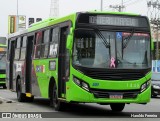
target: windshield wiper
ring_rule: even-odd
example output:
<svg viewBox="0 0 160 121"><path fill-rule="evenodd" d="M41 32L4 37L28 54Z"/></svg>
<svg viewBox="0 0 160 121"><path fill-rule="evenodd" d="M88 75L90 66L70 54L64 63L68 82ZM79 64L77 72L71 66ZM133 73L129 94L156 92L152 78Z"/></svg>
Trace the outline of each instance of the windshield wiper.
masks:
<svg viewBox="0 0 160 121"><path fill-rule="evenodd" d="M123 41L124 41L123 46L122 48L124 48L122 49L126 48L134 33L134 29L132 29L132 31L130 35L126 37Z"/></svg>
<svg viewBox="0 0 160 121"><path fill-rule="evenodd" d="M106 38L105 38L98 28L93 28L97 34L102 40L102 41L106 48L110 48L110 46L109 42L107 42Z"/></svg>

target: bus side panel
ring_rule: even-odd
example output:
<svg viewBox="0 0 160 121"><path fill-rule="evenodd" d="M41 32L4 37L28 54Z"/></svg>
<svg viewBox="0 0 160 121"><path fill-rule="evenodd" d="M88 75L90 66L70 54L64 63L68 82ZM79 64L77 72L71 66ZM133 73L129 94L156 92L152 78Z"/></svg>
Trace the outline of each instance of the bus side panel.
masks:
<svg viewBox="0 0 160 121"><path fill-rule="evenodd" d="M38 76L36 74L36 69L34 65L35 65L35 61L33 59L32 66L32 72L31 77L32 75L31 79L32 83L31 81L32 85L32 95L39 96L41 96L40 88L38 82Z"/></svg>

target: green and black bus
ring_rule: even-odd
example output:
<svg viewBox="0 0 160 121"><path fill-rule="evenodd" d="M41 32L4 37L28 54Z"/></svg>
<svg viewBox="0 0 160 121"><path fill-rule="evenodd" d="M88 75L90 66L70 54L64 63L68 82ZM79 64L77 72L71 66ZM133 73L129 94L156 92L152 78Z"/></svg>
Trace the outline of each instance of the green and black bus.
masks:
<svg viewBox="0 0 160 121"><path fill-rule="evenodd" d="M6 55L7 45L3 44L0 44L0 86L3 86L1 87L6 88Z"/></svg>
<svg viewBox="0 0 160 121"><path fill-rule="evenodd" d="M96 103L104 105L109 104L113 111L122 111L126 104L134 103L145 104L150 101L151 91L151 87L150 83L151 77L151 54L152 46L150 27L149 22L147 17L135 14L116 12L99 12L95 11L93 12L79 12L60 18L51 18L31 25L31 27L23 31L9 35L8 44L8 76L7 80L8 88L17 92L18 101L33 100L35 96L40 96L44 98L49 98L55 109L56 110L63 110L65 105L68 103Z"/></svg>

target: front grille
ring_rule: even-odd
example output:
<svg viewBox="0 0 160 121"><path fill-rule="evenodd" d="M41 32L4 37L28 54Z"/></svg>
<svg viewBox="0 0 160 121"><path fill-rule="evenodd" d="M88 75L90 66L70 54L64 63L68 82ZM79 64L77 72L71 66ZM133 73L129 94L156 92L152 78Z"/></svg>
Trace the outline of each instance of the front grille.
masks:
<svg viewBox="0 0 160 121"><path fill-rule="evenodd" d="M5 78L0 78L0 81L5 81Z"/></svg>
<svg viewBox="0 0 160 121"><path fill-rule="evenodd" d="M93 93L95 98L109 98L109 96L114 94L119 95L123 95L123 99L135 99L139 93L141 91L139 90L106 90L94 89L90 89L90 92Z"/></svg>
<svg viewBox="0 0 160 121"><path fill-rule="evenodd" d="M87 76L93 78L93 79L106 80L113 80L117 81L122 80L138 80L142 78L151 70L150 68L146 69L102 69L90 68L82 67L74 66L75 68Z"/></svg>

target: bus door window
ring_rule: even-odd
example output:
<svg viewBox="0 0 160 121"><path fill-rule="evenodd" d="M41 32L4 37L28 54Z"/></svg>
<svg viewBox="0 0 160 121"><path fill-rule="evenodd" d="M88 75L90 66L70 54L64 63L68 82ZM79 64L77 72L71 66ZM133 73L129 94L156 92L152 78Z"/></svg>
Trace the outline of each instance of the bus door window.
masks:
<svg viewBox="0 0 160 121"><path fill-rule="evenodd" d="M23 38L21 50L20 60L24 60L25 59L26 47L27 36L24 36Z"/></svg>
<svg viewBox="0 0 160 121"><path fill-rule="evenodd" d="M17 42L15 52L15 58L13 59L18 60L19 60L20 52L21 41L21 37L20 36L17 40Z"/></svg>

